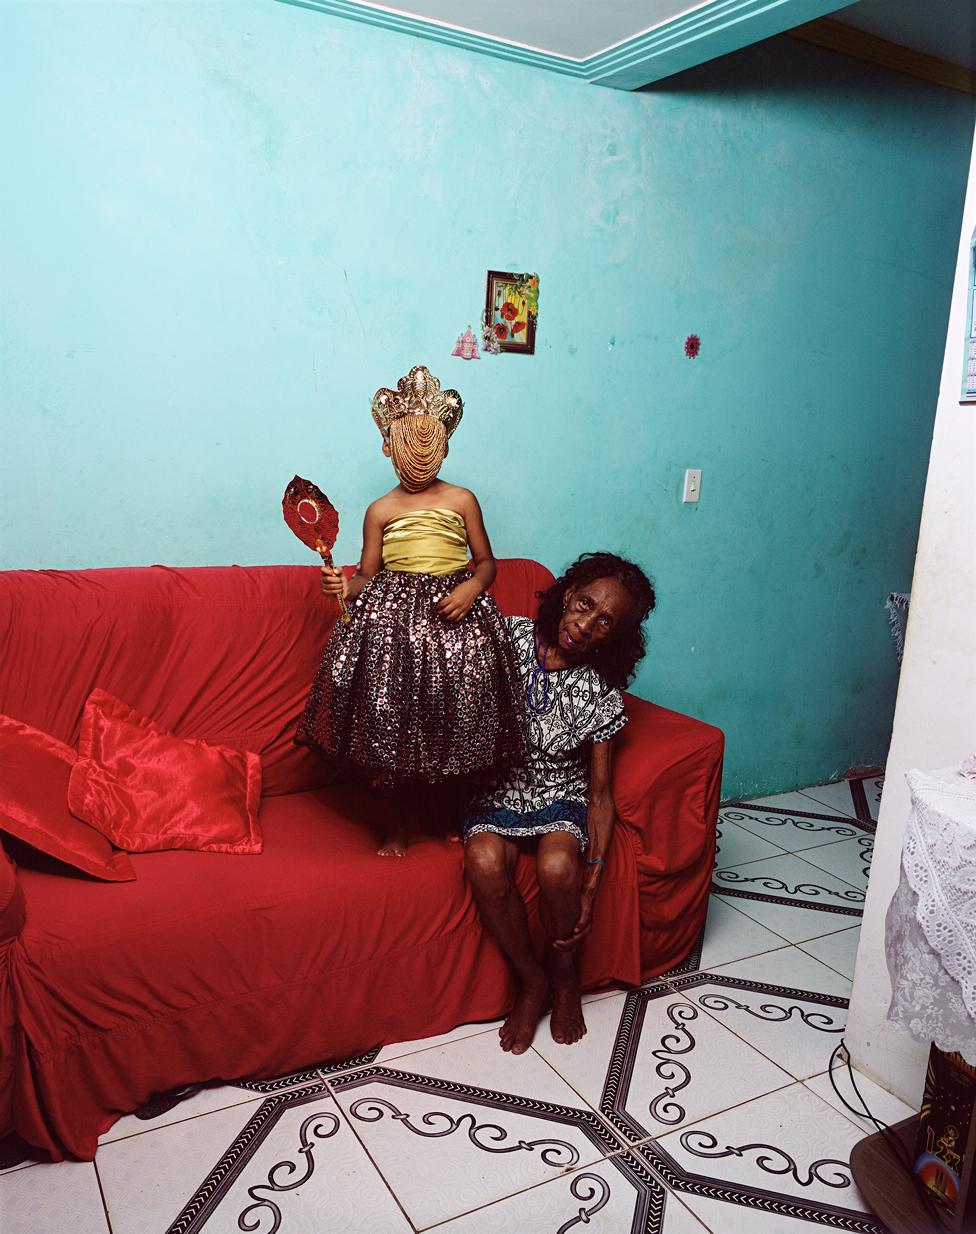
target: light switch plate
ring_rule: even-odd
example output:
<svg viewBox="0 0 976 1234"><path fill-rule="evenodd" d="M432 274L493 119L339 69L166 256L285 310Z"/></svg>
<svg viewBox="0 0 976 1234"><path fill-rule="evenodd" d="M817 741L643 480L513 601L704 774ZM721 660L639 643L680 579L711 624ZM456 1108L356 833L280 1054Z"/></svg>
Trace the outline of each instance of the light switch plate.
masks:
<svg viewBox="0 0 976 1234"><path fill-rule="evenodd" d="M701 484L701 469L688 469L685 473L682 501L685 503L695 503L699 500Z"/></svg>

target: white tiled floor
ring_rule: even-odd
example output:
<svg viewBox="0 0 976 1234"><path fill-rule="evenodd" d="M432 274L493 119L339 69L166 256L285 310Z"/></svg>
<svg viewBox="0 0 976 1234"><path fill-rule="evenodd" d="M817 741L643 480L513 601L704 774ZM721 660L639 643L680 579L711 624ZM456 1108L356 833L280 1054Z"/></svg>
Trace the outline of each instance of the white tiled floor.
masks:
<svg viewBox="0 0 976 1234"><path fill-rule="evenodd" d="M555 1045L544 1021L531 1051L517 1059L497 1048L497 1025L471 1024L435 1038L404 1043L325 1071L299 1073L266 1093L232 1086L207 1088L153 1120L126 1117L103 1137L95 1164L24 1164L0 1174L0 1213L5 1234L183 1234L281 1230L283 1234L509 1234L591 1228L595 1234L738 1234L788 1234L821 1225L885 1234L868 1214L849 1173L850 1149L872 1126L842 1104L827 1073L843 1034L880 781L872 777L860 784L829 785L725 807L707 930L688 964L637 991L601 991L586 998L587 1036L574 1048ZM910 1109L860 1076L857 1087L879 1119L898 1122ZM840 1052L833 1079L852 1105L859 1105Z"/></svg>
<svg viewBox="0 0 976 1234"><path fill-rule="evenodd" d="M862 1212L866 1209L850 1177L848 1162L851 1150L863 1133L802 1084L795 1084L701 1121L692 1129L662 1137L649 1159L654 1164L656 1151L669 1157L675 1169L688 1173L706 1173L710 1179L742 1189L770 1189L771 1179L776 1192L801 1205L836 1205ZM745 1206L727 1204L719 1224L712 1227L724 1234L751 1234L755 1228L755 1211ZM716 1220L699 1195L689 1195L688 1205L706 1221Z"/></svg>

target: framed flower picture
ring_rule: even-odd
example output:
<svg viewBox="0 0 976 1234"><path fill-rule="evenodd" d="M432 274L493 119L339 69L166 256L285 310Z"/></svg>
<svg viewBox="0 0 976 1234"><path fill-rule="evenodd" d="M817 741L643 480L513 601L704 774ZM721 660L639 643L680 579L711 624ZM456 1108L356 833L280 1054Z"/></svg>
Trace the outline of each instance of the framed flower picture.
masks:
<svg viewBox="0 0 976 1234"><path fill-rule="evenodd" d="M539 292L539 275L532 273L519 273L488 270L487 277L484 322L485 339L492 342L491 350L516 354L534 354Z"/></svg>

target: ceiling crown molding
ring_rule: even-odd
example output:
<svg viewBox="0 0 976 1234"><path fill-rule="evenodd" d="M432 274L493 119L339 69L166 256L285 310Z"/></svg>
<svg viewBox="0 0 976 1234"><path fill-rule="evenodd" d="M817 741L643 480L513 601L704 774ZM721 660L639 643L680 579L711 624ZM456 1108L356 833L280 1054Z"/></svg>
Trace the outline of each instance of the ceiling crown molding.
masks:
<svg viewBox="0 0 976 1234"><path fill-rule="evenodd" d="M588 57L579 59L483 34L468 29L413 16L361 0L277 0L286 3L537 68L541 68L587 82L631 91L752 43L786 31L844 6L836 0L708 0L687 12Z"/></svg>

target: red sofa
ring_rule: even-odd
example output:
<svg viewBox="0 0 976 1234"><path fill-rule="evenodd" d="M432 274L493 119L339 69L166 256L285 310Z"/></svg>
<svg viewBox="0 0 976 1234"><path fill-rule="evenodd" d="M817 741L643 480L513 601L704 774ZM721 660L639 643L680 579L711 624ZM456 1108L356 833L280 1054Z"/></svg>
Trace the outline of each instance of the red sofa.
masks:
<svg viewBox="0 0 976 1234"><path fill-rule="evenodd" d="M446 841L444 820L434 819L403 861L379 859L364 814L364 791L351 782L329 784L326 764L292 742L292 733L333 619L313 567L154 568L0 573L0 711L74 745L86 696L98 685L181 735L257 750L264 761L263 852L255 857L174 850L132 855L136 882L100 882L14 843L16 865L0 853L0 1136L13 1131L54 1158L92 1159L98 1137L121 1116L174 1087L212 1080L258 1079L361 1053L378 1045L440 1033L462 1022L497 1019L512 1002L507 964L482 929L464 876L461 846ZM613 788L619 817L590 936L581 960L584 985L638 984L682 962L703 927L712 860L723 745L718 729L629 696L630 723L618 739ZM552 576L534 561L502 561L493 594L507 614L534 613L535 594ZM531 908L536 890L531 862L524 857L518 874Z"/></svg>

